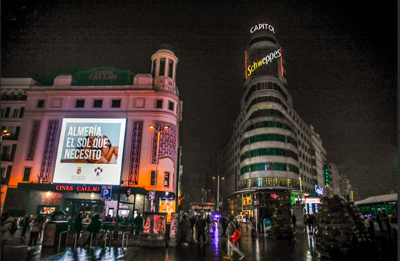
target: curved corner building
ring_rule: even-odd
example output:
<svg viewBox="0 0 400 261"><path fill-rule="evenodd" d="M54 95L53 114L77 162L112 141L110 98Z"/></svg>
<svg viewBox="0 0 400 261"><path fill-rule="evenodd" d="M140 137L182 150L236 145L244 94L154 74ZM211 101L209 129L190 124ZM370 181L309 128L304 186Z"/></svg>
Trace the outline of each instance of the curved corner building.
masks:
<svg viewBox="0 0 400 261"><path fill-rule="evenodd" d="M259 24L250 28L251 35L245 55L245 71L244 92L241 101L241 111L234 125L234 134L224 148L221 173L228 173L227 185L232 193L229 200L224 202L232 214L242 213L251 216L263 211L275 202L285 202L292 205L304 203L304 196L315 195L315 188L318 187L318 191L325 186L323 167L326 162L326 153L322 146L322 141L314 131L312 126L305 123L294 110L292 98L287 87L286 72L282 49L275 35L274 27L267 24Z"/></svg>

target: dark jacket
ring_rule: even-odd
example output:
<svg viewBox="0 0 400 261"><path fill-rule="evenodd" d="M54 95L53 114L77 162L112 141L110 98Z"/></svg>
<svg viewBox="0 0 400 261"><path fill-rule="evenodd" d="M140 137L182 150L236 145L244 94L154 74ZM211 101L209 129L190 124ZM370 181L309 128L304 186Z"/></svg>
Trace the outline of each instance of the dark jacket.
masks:
<svg viewBox="0 0 400 261"><path fill-rule="evenodd" d="M94 233L98 232L101 228L101 223L99 219L99 217L100 216L96 215L92 218L92 220L88 227L87 226L87 231Z"/></svg>
<svg viewBox="0 0 400 261"><path fill-rule="evenodd" d="M79 215L75 217L74 224L75 222L74 227L75 231L81 231L83 227L82 223L82 219L81 215Z"/></svg>
<svg viewBox="0 0 400 261"><path fill-rule="evenodd" d="M196 222L195 226L198 232L199 231L205 232L205 228L206 224L205 220L201 218L199 218Z"/></svg>
<svg viewBox="0 0 400 261"><path fill-rule="evenodd" d="M143 226L143 219L142 217L138 215L138 216L135 217L133 221L135 227L138 228L142 228Z"/></svg>
<svg viewBox="0 0 400 261"><path fill-rule="evenodd" d="M188 219L187 218L183 218L179 223L179 225L181 233L182 234L186 235L190 233L191 231L191 225Z"/></svg>

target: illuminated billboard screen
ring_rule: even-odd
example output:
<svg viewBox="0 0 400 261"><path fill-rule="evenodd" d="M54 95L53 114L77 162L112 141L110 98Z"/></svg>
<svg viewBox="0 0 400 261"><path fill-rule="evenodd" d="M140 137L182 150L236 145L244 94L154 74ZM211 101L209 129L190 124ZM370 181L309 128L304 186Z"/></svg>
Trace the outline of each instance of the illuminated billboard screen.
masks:
<svg viewBox="0 0 400 261"><path fill-rule="evenodd" d="M63 120L55 168L53 183L87 184L108 185L119 185L121 172L126 122L126 119L74 119L71 118Z"/></svg>
<svg viewBox="0 0 400 261"><path fill-rule="evenodd" d="M257 49L252 51L246 55L246 79L252 77L263 75L283 76L283 72L282 65L282 54L280 48L272 49Z"/></svg>

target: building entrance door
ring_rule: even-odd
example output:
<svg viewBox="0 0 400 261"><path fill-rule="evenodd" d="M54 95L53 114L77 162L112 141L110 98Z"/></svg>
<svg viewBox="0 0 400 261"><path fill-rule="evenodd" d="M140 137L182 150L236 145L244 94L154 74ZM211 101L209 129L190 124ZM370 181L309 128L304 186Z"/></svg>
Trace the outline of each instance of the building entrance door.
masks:
<svg viewBox="0 0 400 261"><path fill-rule="evenodd" d="M67 215L67 217L70 216L73 218L79 213L82 212L83 214L83 218L85 218L88 214L89 218L90 218L96 214L103 214L104 208L104 204L105 203L100 200L84 199L66 199L65 202L65 211Z"/></svg>

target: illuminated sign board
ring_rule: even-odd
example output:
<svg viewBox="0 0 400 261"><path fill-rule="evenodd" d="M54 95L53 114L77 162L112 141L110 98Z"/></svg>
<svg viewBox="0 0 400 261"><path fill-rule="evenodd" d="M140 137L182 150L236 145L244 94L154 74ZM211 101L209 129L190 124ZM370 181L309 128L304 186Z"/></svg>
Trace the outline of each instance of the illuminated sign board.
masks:
<svg viewBox="0 0 400 261"><path fill-rule="evenodd" d="M251 76L252 73L258 68L262 67L263 65L267 65L273 61L275 59L281 57L281 49L277 49L276 51L270 53L256 61L253 61L253 64L248 65L247 68L247 77Z"/></svg>
<svg viewBox="0 0 400 261"><path fill-rule="evenodd" d="M275 35L274 27L271 25L264 23L262 24L254 25L254 26L250 28L250 33L253 33L259 30L267 30L273 32Z"/></svg>
<svg viewBox="0 0 400 261"><path fill-rule="evenodd" d="M276 199L280 196L275 193L274 193L269 196L275 199Z"/></svg>
<svg viewBox="0 0 400 261"><path fill-rule="evenodd" d="M91 186L81 185L77 186L69 185L56 185L55 188L56 191L76 192L100 192L101 188L100 186Z"/></svg>
<svg viewBox="0 0 400 261"><path fill-rule="evenodd" d="M320 196L322 196L324 192L323 189L323 187L319 187L318 185L315 185L315 192Z"/></svg>
<svg viewBox="0 0 400 261"><path fill-rule="evenodd" d="M319 198L306 198L305 200L306 204L321 204L321 199Z"/></svg>
<svg viewBox="0 0 400 261"><path fill-rule="evenodd" d="M110 67L101 67L86 71L78 72L72 75L72 85L82 86L95 85L97 86L102 85L132 85L135 74L129 71L122 70Z"/></svg>
<svg viewBox="0 0 400 261"><path fill-rule="evenodd" d="M330 173L328 167L328 165L324 165L324 173L325 181L325 185L329 185L329 184L330 176L329 178Z"/></svg>
<svg viewBox="0 0 400 261"><path fill-rule="evenodd" d="M53 183L81 184L98 185L119 185L121 172L124 143L126 119L72 119L63 119L54 175Z"/></svg>
<svg viewBox="0 0 400 261"><path fill-rule="evenodd" d="M171 199L167 199L165 200L161 200L160 203L159 208L159 212L164 213L168 213L167 216L167 222L171 222L171 213L175 212L175 209L176 205L175 200Z"/></svg>

